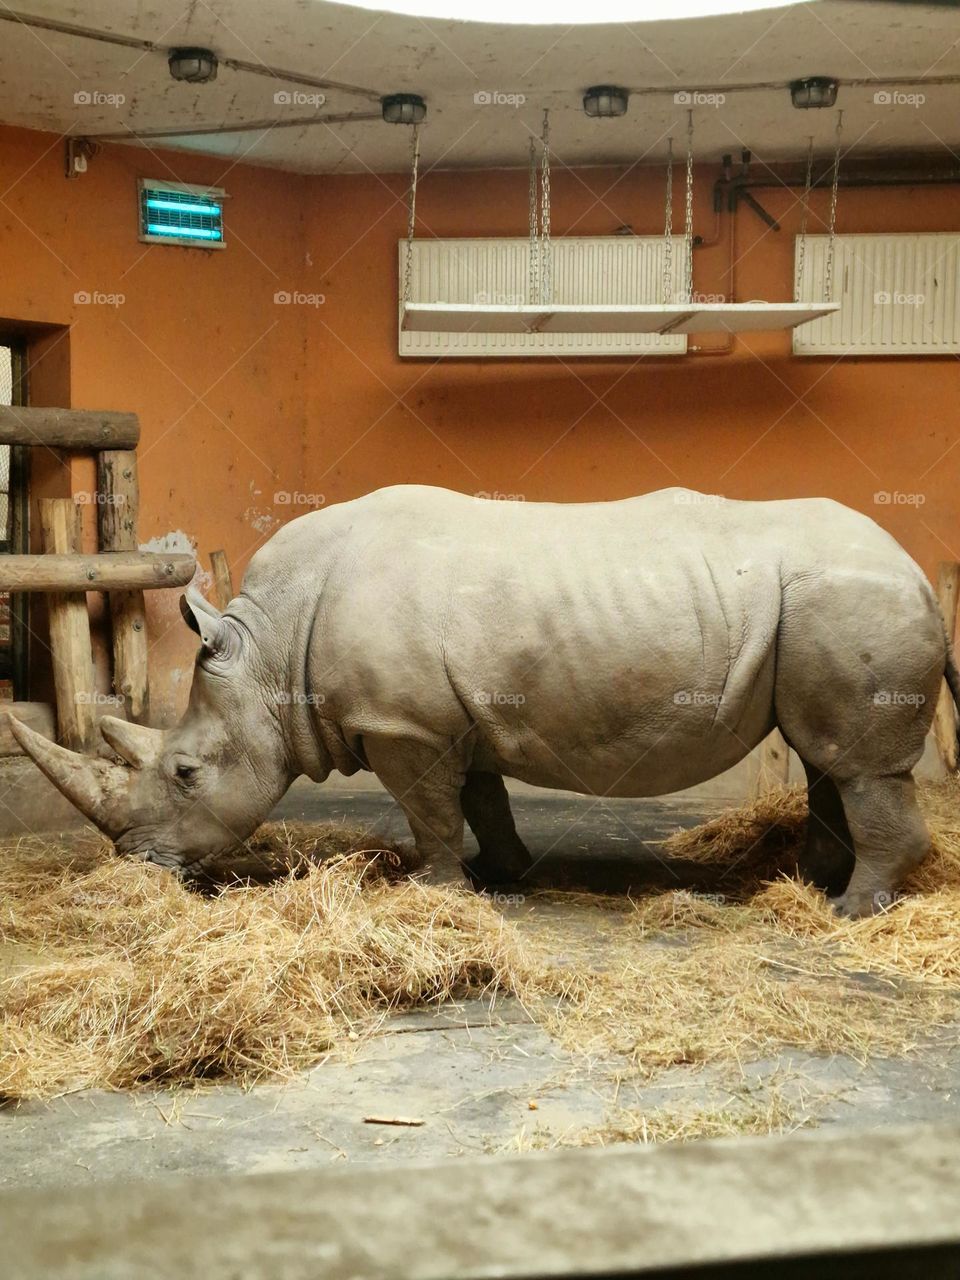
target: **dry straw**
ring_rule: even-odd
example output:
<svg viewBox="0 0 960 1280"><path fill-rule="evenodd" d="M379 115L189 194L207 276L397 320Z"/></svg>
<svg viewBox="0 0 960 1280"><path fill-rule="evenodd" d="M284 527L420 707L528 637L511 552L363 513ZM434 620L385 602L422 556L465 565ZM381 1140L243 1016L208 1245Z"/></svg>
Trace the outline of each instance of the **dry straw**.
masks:
<svg viewBox="0 0 960 1280"><path fill-rule="evenodd" d="M440 1001L453 994L515 988L522 980L522 959L512 931L485 900L469 893L433 888L407 876L396 850L340 852L362 845L362 833L339 827L296 832L279 825L259 832L257 853L279 867L313 853L327 858L263 887L237 886L208 897L188 890L166 871L113 857L105 841L87 840L60 846L31 838L0 856L0 936L19 965L0 985L0 1094L9 1098L48 1096L82 1087L131 1087L147 1081L173 1082L213 1077L245 1080L313 1065L336 1043L369 1030L388 1010Z"/></svg>
<svg viewBox="0 0 960 1280"><path fill-rule="evenodd" d="M188 890L162 870L116 858L98 838L56 844L30 839L0 853L0 1094L10 1098L48 1096L84 1086L119 1087L210 1078L248 1081L309 1066L338 1044L374 1030L387 1011L485 991L516 992L583 1063L625 1053L643 1076L680 1064L753 1060L789 1047L855 1056L908 1051L960 1017L960 789L953 784L925 795L935 850L892 910L864 922L839 921L821 896L790 877L807 820L801 792L778 792L666 841L665 854L700 861L710 893L666 892L629 901L567 896L562 912L528 903L516 925L506 924L488 901L462 888L436 889L411 876L399 850L359 850L363 835L346 827L270 827L257 834L246 870L281 877L265 885L238 884L207 896Z"/></svg>
<svg viewBox="0 0 960 1280"><path fill-rule="evenodd" d="M843 1053L862 1060L871 1054L905 1052L950 1026L955 1036L960 1003L960 788L951 784L924 794L933 837L933 851L892 909L862 922L838 919L822 895L791 877L806 828L805 800L801 791L779 791L666 840L664 853L702 862L709 893L669 892L624 905L611 902L616 927L608 927L602 963L567 946L565 967L556 973L568 998L552 1016L552 1027L568 1046L596 1055L615 1050L629 1055L645 1075L679 1064L753 1060L789 1047L825 1054ZM557 947L551 924L539 929L542 955Z"/></svg>

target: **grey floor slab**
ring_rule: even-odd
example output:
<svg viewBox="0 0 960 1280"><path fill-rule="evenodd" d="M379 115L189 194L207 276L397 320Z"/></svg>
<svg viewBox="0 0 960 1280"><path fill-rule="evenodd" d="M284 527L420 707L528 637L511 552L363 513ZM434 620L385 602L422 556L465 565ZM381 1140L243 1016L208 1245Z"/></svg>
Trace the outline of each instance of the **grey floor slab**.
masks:
<svg viewBox="0 0 960 1280"><path fill-rule="evenodd" d="M390 1018L381 1035L293 1080L250 1088L214 1087L170 1093L156 1088L132 1094L78 1093L53 1101L0 1108L0 1187L53 1188L174 1174L246 1173L324 1168L334 1165L455 1158L557 1145L620 1109L697 1108L784 1094L826 1126L868 1130L899 1122L960 1120L960 1035L952 1028L908 1058L860 1064L849 1059L792 1053L731 1068L674 1068L649 1083L624 1077L622 1059L584 1060L565 1051L513 1001L472 1002ZM657 839L703 817L693 806L675 802L619 801L591 806L588 800L524 795L514 803L518 823L533 851L554 845L556 877L591 880L598 857L630 883L663 874ZM279 815L298 819L362 821L387 834L406 835L402 817L386 795L299 787L286 798ZM581 904L556 898L535 905L581 940L613 923ZM416 1128L366 1124L367 1116L423 1120ZM452 865L435 869L441 880L460 875Z"/></svg>

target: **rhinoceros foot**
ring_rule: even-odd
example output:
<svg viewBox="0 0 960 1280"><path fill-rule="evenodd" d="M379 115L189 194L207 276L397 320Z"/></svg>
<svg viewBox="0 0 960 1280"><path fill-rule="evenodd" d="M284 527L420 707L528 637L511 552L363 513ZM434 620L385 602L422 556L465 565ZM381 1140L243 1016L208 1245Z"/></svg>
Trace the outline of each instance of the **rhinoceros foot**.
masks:
<svg viewBox="0 0 960 1280"><path fill-rule="evenodd" d="M522 882L525 874L532 864L524 848L524 861L513 858L502 858L483 850L473 859L462 864L465 876L474 889L479 892L504 891L512 889Z"/></svg>

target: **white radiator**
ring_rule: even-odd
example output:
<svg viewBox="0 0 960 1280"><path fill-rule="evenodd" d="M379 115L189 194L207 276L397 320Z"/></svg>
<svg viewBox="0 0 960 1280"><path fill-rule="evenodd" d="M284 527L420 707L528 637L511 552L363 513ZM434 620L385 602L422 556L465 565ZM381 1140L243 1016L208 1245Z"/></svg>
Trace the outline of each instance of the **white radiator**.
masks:
<svg viewBox="0 0 960 1280"><path fill-rule="evenodd" d="M513 305L528 302L529 246L528 238L485 238L477 239L424 239L414 241L410 301ZM565 237L552 240L552 302L564 304L641 304L662 302L663 237L610 236L606 237ZM540 356L681 355L686 352L687 337L634 334L511 334L399 332L399 354L408 357L506 358ZM673 300L682 300L686 261L686 241L673 239ZM407 242L399 242L399 279L402 298Z"/></svg>
<svg viewBox="0 0 960 1280"><path fill-rule="evenodd" d="M839 311L820 320L810 322L794 330L793 352L799 355L934 355L960 352L960 235L953 233L847 235L837 237L834 266L834 300L842 303ZM798 300L818 300L824 298L828 236L808 237Z"/></svg>

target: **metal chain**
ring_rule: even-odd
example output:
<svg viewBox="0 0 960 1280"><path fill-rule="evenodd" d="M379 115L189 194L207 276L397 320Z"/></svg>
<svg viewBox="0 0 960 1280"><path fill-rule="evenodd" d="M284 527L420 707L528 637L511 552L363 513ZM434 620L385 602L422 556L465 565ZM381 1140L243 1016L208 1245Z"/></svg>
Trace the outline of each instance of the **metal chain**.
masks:
<svg viewBox="0 0 960 1280"><path fill-rule="evenodd" d="M835 254L836 246L836 217L838 197L839 169L841 154L843 112L839 110L835 134L836 142L833 166L831 194L828 225L829 235L825 275L825 283L826 301L833 302Z"/></svg>
<svg viewBox="0 0 960 1280"><path fill-rule="evenodd" d="M411 299L414 235L418 176L420 153L419 124L414 124L411 143L411 178L408 201L408 218L406 252L404 270L403 301L408 303Z"/></svg>
<svg viewBox="0 0 960 1280"><path fill-rule="evenodd" d="M672 244L673 230L672 226L673 160L673 138L668 136L667 143L668 148L666 182L665 218L662 287L662 300L664 304L669 304L672 300L673 267L672 258Z"/></svg>
<svg viewBox="0 0 960 1280"><path fill-rule="evenodd" d="M805 264L807 231L810 199L812 184L812 174L814 151L814 136L809 135L804 186L801 209L801 215L799 239L796 264L794 297L796 301L801 301L800 294Z"/></svg>
<svg viewBox="0 0 960 1280"><path fill-rule="evenodd" d="M529 149L529 263L528 300L531 305L539 302L539 223L536 142L531 135Z"/></svg>
<svg viewBox="0 0 960 1280"><path fill-rule="evenodd" d="M541 173L540 246L540 302L546 304L552 301L553 284L552 275L552 254L550 238L551 228L551 202L549 143L549 111L545 109L543 115Z"/></svg>
<svg viewBox="0 0 960 1280"><path fill-rule="evenodd" d="M693 113L691 109L688 113L687 136L686 178L685 203L685 239L687 256L685 274L685 297L688 302L693 300L693 196L694 164L693 141L694 136L693 123Z"/></svg>

